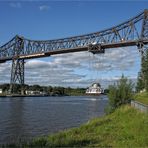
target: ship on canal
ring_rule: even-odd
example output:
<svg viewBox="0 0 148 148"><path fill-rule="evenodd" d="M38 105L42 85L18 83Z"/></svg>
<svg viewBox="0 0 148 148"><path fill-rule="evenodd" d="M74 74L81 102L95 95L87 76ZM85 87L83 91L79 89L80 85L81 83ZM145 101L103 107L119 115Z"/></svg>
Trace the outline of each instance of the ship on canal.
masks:
<svg viewBox="0 0 148 148"><path fill-rule="evenodd" d="M93 83L91 86L86 89L86 94L89 95L96 95L96 96L104 93L104 89L100 87L102 86L98 83Z"/></svg>

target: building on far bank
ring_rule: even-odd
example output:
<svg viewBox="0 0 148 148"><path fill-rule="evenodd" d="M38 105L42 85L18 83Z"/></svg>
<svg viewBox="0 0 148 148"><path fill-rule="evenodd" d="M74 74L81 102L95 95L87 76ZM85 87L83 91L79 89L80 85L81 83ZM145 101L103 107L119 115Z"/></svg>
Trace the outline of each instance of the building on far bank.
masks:
<svg viewBox="0 0 148 148"><path fill-rule="evenodd" d="M26 95L43 95L43 92L39 91L26 90L26 92L25 90Z"/></svg>
<svg viewBox="0 0 148 148"><path fill-rule="evenodd" d="M104 93L104 89L100 87L102 86L98 83L93 83L88 89L87 87L86 94L89 95L99 95L103 93Z"/></svg>
<svg viewBox="0 0 148 148"><path fill-rule="evenodd" d="M1 88L0 90L0 94L4 93L3 92Z"/></svg>

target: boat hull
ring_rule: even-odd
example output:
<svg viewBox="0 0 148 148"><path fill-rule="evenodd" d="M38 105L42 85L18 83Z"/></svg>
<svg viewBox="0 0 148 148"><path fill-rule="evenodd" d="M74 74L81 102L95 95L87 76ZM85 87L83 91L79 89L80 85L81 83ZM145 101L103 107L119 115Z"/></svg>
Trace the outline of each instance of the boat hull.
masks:
<svg viewBox="0 0 148 148"><path fill-rule="evenodd" d="M86 95L93 96L98 96L102 94L103 93L86 93Z"/></svg>

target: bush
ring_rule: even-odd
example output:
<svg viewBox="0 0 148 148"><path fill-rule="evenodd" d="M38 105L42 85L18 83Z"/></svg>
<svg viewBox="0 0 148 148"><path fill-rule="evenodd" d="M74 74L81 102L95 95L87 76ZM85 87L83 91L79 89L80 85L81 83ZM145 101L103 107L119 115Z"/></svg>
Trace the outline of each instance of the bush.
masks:
<svg viewBox="0 0 148 148"><path fill-rule="evenodd" d="M133 83L125 77L124 76L123 74L121 78L117 83L118 84L110 85L109 88L109 92L108 97L109 99L109 103L106 109L106 113L110 113L114 111L117 108L123 104L125 104L129 103L133 95L132 92L133 87Z"/></svg>

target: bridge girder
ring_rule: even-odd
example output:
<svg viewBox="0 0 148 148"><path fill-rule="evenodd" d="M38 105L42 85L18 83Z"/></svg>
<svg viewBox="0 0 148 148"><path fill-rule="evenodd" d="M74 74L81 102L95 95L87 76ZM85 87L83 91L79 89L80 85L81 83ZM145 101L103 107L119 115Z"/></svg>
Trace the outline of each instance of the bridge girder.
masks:
<svg viewBox="0 0 148 148"><path fill-rule="evenodd" d="M100 45L100 43L102 48L104 45L119 44L118 48L119 47L123 47L123 43L137 41L137 42L145 40L148 42L147 33L148 35L147 20L148 14L148 10L146 10L135 17L134 17L125 22L111 28L96 32L84 35L76 36L67 38L52 40L48 40L44 41L40 40L31 40L17 35L10 41L1 47L0 48L0 61L5 60L12 60L14 56L18 56L16 52L15 51L14 53L15 49L16 40L20 39L23 40L23 49L19 56L23 56L27 58L27 56L32 55L39 55L40 54L53 52L59 50L58 54L62 53L63 50L68 49L69 53L71 50L76 49L76 53L78 48L80 48L87 47L87 51L88 49L90 44L94 45L96 44ZM137 26L139 26L140 21L142 25L142 21L143 23L141 29ZM116 46L112 46L109 48L116 48ZM48 55L43 55L46 56Z"/></svg>

